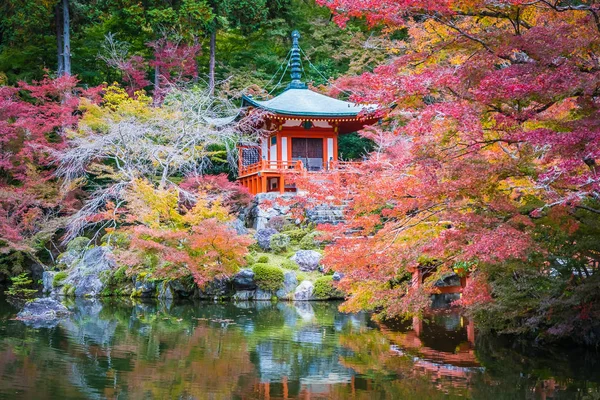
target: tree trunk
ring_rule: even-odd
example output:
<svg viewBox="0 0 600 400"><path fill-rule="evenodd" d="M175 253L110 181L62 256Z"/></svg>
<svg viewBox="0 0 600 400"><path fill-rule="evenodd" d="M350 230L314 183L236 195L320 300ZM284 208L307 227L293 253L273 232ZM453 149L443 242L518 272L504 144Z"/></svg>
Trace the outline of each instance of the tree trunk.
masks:
<svg viewBox="0 0 600 400"><path fill-rule="evenodd" d="M208 84L209 88L209 93L211 96L214 94L215 84L215 75L216 41L216 28L211 32L210 41L210 47L209 70L209 80Z"/></svg>
<svg viewBox="0 0 600 400"><path fill-rule="evenodd" d="M155 63L154 70L154 103L158 105L158 101L160 89L160 71L159 66Z"/></svg>
<svg viewBox="0 0 600 400"><path fill-rule="evenodd" d="M61 77L64 73L64 67L63 44L63 30L61 14L62 12L60 4L57 4L55 8L55 21L56 27L57 49L57 76Z"/></svg>
<svg viewBox="0 0 600 400"><path fill-rule="evenodd" d="M63 47L64 69L64 74L71 75L71 64L70 41L70 26L69 7L68 0L62 0L63 13Z"/></svg>

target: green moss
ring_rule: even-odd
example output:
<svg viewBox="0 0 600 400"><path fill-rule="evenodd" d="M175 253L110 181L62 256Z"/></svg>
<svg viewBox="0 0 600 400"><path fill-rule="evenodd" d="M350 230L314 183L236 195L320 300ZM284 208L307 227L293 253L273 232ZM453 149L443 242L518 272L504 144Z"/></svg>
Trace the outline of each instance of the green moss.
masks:
<svg viewBox="0 0 600 400"><path fill-rule="evenodd" d="M305 229L293 229L295 230L286 231L285 233L289 236L292 243L297 244L299 243L301 239L311 232Z"/></svg>
<svg viewBox="0 0 600 400"><path fill-rule="evenodd" d="M247 254L245 257L245 259L248 265L251 265L255 263L256 261L254 257L251 254Z"/></svg>
<svg viewBox="0 0 600 400"><path fill-rule="evenodd" d="M270 241L270 247L273 252L278 253L284 253L290 244L290 237L287 235L282 233L278 233L271 236Z"/></svg>
<svg viewBox="0 0 600 400"><path fill-rule="evenodd" d="M259 288L263 290L275 291L283 286L284 278L284 273L282 269L278 267L268 264L264 264L260 263L254 265L253 270L255 280Z"/></svg>
<svg viewBox="0 0 600 400"><path fill-rule="evenodd" d="M281 264L281 268L287 269L290 270L298 270L299 267L297 263L291 260L286 260Z"/></svg>
<svg viewBox="0 0 600 400"><path fill-rule="evenodd" d="M315 238L320 234L317 232L312 232L306 235L300 240L299 247L304 250L313 250L318 248L319 247L319 243Z"/></svg>
<svg viewBox="0 0 600 400"><path fill-rule="evenodd" d="M73 296L75 292L75 288L74 286L70 284L66 284L65 286L64 284L62 291L63 295L68 296Z"/></svg>
<svg viewBox="0 0 600 400"><path fill-rule="evenodd" d="M331 299L340 298L344 297L342 292L337 289L333 284L333 280L332 276L322 276L317 279L314 283L314 290L313 294L315 298L320 299Z"/></svg>
<svg viewBox="0 0 600 400"><path fill-rule="evenodd" d="M101 239L101 243L103 244L112 246L116 248L125 249L129 247L131 241L130 236L124 233L120 232L115 232L104 235Z"/></svg>
<svg viewBox="0 0 600 400"><path fill-rule="evenodd" d="M261 255L263 256L260 256L256 262L259 263L268 263L269 261L269 257L265 255Z"/></svg>
<svg viewBox="0 0 600 400"><path fill-rule="evenodd" d="M67 251L80 252L84 250L88 247L90 243L90 239L86 237L76 237L67 244Z"/></svg>
<svg viewBox="0 0 600 400"><path fill-rule="evenodd" d="M68 275L66 271L60 271L54 275L53 282L53 287L57 287L62 285L62 282L66 279Z"/></svg>

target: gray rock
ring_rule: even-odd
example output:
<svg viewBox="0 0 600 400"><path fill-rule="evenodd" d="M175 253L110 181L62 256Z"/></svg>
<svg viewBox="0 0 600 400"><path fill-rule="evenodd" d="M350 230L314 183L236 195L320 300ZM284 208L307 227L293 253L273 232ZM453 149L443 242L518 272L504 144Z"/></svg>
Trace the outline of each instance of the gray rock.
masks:
<svg viewBox="0 0 600 400"><path fill-rule="evenodd" d="M313 299L314 286L312 282L306 280L301 282L299 286L295 290L293 298L296 301L307 301Z"/></svg>
<svg viewBox="0 0 600 400"><path fill-rule="evenodd" d="M151 281L144 279L136 279L134 284L135 290L140 292L140 296L143 297L152 297L155 295L156 291L156 283L155 281Z"/></svg>
<svg viewBox="0 0 600 400"><path fill-rule="evenodd" d="M233 285L236 290L255 290L257 287L256 283L254 279L254 272L250 269L241 269L235 276L233 280Z"/></svg>
<svg viewBox="0 0 600 400"><path fill-rule="evenodd" d="M286 271L284 274L284 280L283 287L276 292L276 296L281 299L288 298L290 294L294 292L294 290L298 284L297 276L294 271Z"/></svg>
<svg viewBox="0 0 600 400"><path fill-rule="evenodd" d="M316 251L312 250L298 250L291 259L298 264L300 271L308 272L317 270L319 266L319 263L322 257L320 253Z"/></svg>
<svg viewBox="0 0 600 400"><path fill-rule="evenodd" d="M26 304L24 308L18 313L16 319L22 321L28 325L35 328L52 327L56 326L60 320L66 318L70 313L66 307L56 300L48 297L46 298L40 298Z"/></svg>
<svg viewBox="0 0 600 400"><path fill-rule="evenodd" d="M243 221L237 218L235 220L230 223L231 227L235 229L236 233L240 235L244 235L248 234L248 230L245 225Z"/></svg>
<svg viewBox="0 0 600 400"><path fill-rule="evenodd" d="M334 274L332 276L332 280L338 282L345 276L345 274L338 272L334 272Z"/></svg>
<svg viewBox="0 0 600 400"><path fill-rule="evenodd" d="M238 302L242 302L251 300L255 297L254 296L255 291L251 290L241 290L243 291L238 291L234 294L233 299L234 301Z"/></svg>
<svg viewBox="0 0 600 400"><path fill-rule="evenodd" d="M108 247L100 246L86 250L81 259L73 264L72 268L67 271L67 277L63 282L64 286L68 285L75 288L74 293L75 297L95 297L99 296L105 286L100 277L103 272L113 269L115 265L110 249Z"/></svg>
<svg viewBox="0 0 600 400"><path fill-rule="evenodd" d="M252 226L256 231L267 228L269 221L275 217L288 217L290 210L290 206L279 204L277 199L282 198L284 199L293 197L293 194L267 193L261 193L256 195L253 201L244 213L248 226Z"/></svg>
<svg viewBox="0 0 600 400"><path fill-rule="evenodd" d="M233 295L233 288L232 284L230 280L225 278L220 279L215 279L207 284L202 288L197 290L197 297L201 299L211 299L228 298Z"/></svg>
<svg viewBox="0 0 600 400"><path fill-rule="evenodd" d="M59 272L56 271L44 271L42 275L43 291L43 293L51 293L54 288L54 283L53 285L55 275Z"/></svg>
<svg viewBox="0 0 600 400"><path fill-rule="evenodd" d="M254 300L265 301L270 301L273 297L273 293L270 291L266 291L259 289L257 289L254 293Z"/></svg>
<svg viewBox="0 0 600 400"><path fill-rule="evenodd" d="M170 285L169 282L163 281L158 284L157 289L158 287L158 298L162 300L166 300L168 299L170 300L174 298L174 295Z"/></svg>
<svg viewBox="0 0 600 400"><path fill-rule="evenodd" d="M270 248L270 242L271 236L272 236L278 232L274 229L270 228L266 228L264 229L260 229L256 231L255 238L259 246L264 250L269 250Z"/></svg>

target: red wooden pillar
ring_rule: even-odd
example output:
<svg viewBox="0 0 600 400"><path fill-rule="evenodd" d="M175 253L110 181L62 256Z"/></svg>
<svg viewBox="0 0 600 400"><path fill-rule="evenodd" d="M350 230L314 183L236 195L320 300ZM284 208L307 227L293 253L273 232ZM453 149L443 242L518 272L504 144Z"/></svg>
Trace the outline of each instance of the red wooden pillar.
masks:
<svg viewBox="0 0 600 400"><path fill-rule="evenodd" d="M414 318L413 316L412 326L414 331L417 336L420 336L422 332L423 327L423 323L420 317L415 316Z"/></svg>
<svg viewBox="0 0 600 400"><path fill-rule="evenodd" d="M284 173L282 172L279 178L279 186L280 192L282 195L285 191L285 182Z"/></svg>
<svg viewBox="0 0 600 400"><path fill-rule="evenodd" d="M261 193L266 193L267 191L267 177L263 176L262 175L260 179L261 181Z"/></svg>
<svg viewBox="0 0 600 400"><path fill-rule="evenodd" d="M421 276L421 272L418 268L414 270L412 274L411 287L413 289L418 289L421 285L422 281Z"/></svg>
<svg viewBox="0 0 600 400"><path fill-rule="evenodd" d="M467 328L467 338L470 344L475 345L475 328L473 320L469 319L468 321Z"/></svg>

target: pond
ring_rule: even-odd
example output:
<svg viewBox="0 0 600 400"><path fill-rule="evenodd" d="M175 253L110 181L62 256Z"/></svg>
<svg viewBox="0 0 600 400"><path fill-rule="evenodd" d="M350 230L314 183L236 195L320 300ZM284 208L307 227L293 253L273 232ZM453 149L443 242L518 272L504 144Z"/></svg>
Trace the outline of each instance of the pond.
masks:
<svg viewBox="0 0 600 400"><path fill-rule="evenodd" d="M446 399L451 398L503 399L600 399L600 364L595 352L546 350L543 354L535 354L527 348L514 349L492 338L478 337L472 323L455 313L383 326L373 323L368 314L345 314L338 311L335 303L180 303L83 300L65 300L72 315L52 328L33 329L14 319L17 310L0 298L0 399L366 399Z"/></svg>

